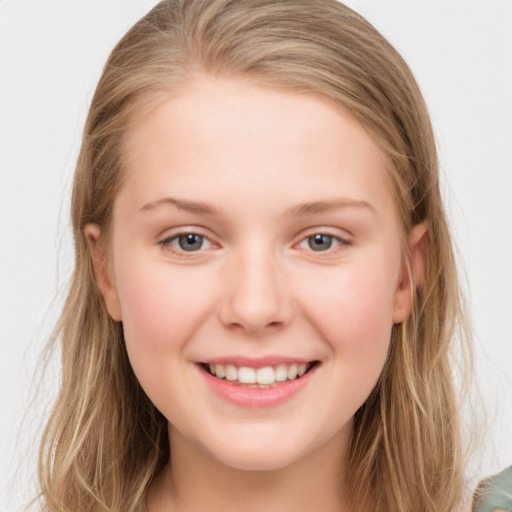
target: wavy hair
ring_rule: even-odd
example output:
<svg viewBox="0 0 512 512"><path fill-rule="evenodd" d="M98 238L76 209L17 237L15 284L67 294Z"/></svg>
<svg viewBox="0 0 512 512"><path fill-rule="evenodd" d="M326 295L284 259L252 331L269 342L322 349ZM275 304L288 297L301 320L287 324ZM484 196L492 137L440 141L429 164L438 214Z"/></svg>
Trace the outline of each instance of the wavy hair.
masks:
<svg viewBox="0 0 512 512"><path fill-rule="evenodd" d="M361 16L335 0L163 0L131 28L112 51L95 92L85 126L72 192L72 219L75 249L75 265L67 300L51 342L62 350L62 387L43 436L39 458L40 498L43 512L137 511L150 482L171 457L166 420L144 393L131 368L124 345L122 324L110 319L94 278L92 261L84 233L85 224L97 223L107 238L114 198L122 182L121 149L123 138L136 116L157 106L177 84L196 71L224 76L244 76L267 86L323 95L349 110L363 124L388 158L388 176L398 207L400 227L404 236L420 221L429 227L425 277L421 285L411 287L415 307L409 319L393 328L389 354L377 386L356 414L349 452L347 483L354 510L366 507L383 512L452 512L460 502L464 484L464 457L461 438L459 390L454 383L453 355L455 347L466 346L469 329L462 305L453 248L440 192L436 147L427 108L409 67L385 38Z"/></svg>

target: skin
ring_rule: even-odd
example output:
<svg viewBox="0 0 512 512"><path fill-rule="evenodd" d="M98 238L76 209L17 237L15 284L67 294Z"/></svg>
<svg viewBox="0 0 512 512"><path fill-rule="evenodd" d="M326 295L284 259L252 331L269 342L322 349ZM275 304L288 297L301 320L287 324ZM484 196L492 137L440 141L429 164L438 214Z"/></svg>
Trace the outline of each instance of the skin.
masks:
<svg viewBox="0 0 512 512"><path fill-rule="evenodd" d="M98 283L111 316L122 323L131 364L144 390L168 420L173 459L155 481L149 493L147 507L150 512L170 510L347 510L342 503L345 460L354 414L375 386L387 356L392 325L406 319L411 310L410 277L405 268L395 202L386 180L386 158L359 122L349 113L322 97L263 88L240 79L214 78L202 75L191 78L154 111L135 121L124 143L124 183L115 201L108 250L100 241L100 227L91 224L86 227ZM274 355L320 362L305 387L281 404L268 408L238 406L218 396L206 385L197 362L238 355L251 358ZM420 279L426 230L420 224L408 236L414 275ZM199 250L186 252L179 245L178 233L196 233L206 238ZM332 236L330 249L314 251L309 237L319 233ZM202 211L195 203L204 203L215 213Z"/></svg>

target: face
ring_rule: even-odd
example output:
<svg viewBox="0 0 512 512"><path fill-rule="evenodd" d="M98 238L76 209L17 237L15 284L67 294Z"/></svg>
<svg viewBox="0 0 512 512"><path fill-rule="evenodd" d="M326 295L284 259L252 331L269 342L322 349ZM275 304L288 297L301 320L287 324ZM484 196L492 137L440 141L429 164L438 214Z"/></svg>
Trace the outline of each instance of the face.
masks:
<svg viewBox="0 0 512 512"><path fill-rule="evenodd" d="M376 384L387 355L392 325L405 319L410 309L409 286L402 264L402 248L395 204L386 179L386 159L366 131L348 112L321 97L257 87L241 80L195 77L152 112L136 122L124 142L124 183L115 201L109 247L110 260L104 265L96 225L85 230L96 257L98 282L112 318L122 321L128 354L135 373L148 396L169 421L171 434L222 464L242 469L274 469L286 466L318 450L334 439L348 441L354 415Z"/></svg>

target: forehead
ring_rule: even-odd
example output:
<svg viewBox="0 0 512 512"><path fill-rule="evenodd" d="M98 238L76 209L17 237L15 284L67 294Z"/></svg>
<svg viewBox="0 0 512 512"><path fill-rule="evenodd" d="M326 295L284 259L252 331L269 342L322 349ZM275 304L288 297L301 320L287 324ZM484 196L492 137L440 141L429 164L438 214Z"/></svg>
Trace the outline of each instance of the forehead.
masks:
<svg viewBox="0 0 512 512"><path fill-rule="evenodd" d="M355 199L389 202L390 198L386 175L387 162L385 156L363 126L346 110L323 96L275 89L252 84L246 80L197 76L175 89L164 102L147 114L136 119L128 130L123 147L123 168L125 184L139 191L137 202L155 200L165 192L172 196L188 197L193 190L194 199L210 202L217 200L221 203L231 194L244 195L246 200L256 193L278 189L283 193L280 201L284 207L319 196L351 195Z"/></svg>

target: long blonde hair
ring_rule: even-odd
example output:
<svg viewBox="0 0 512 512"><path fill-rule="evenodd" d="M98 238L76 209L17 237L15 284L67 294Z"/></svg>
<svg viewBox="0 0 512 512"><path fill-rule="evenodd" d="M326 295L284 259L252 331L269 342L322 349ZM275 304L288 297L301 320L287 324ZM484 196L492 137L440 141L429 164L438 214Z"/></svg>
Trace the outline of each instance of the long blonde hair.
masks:
<svg viewBox="0 0 512 512"><path fill-rule="evenodd" d="M196 70L226 76L245 76L265 85L324 95L353 112L389 158L389 179L395 196L404 237L415 224L424 222L430 231L424 282L413 290L415 309L407 321L393 328L389 355L377 387L357 413L349 453L347 484L354 509L369 507L373 510L393 512L453 511L460 501L464 480L458 392L454 385L452 358L455 340L466 340L467 323L463 312L451 240L441 198L435 142L425 103L409 68L393 47L363 18L336 0L163 0L128 31L110 55L93 98L84 133L74 180L72 214L75 249L75 267L67 300L51 343L61 343L63 372L60 393L43 436L38 467L42 508L45 512L70 511L136 512L153 477L161 470L171 455L167 433L167 421L143 392L131 368L124 345L122 325L110 319L95 282L93 268L84 233L86 223L98 223L107 237L113 202L122 180L120 146L136 115L155 106L181 81Z"/></svg>

